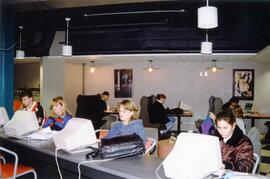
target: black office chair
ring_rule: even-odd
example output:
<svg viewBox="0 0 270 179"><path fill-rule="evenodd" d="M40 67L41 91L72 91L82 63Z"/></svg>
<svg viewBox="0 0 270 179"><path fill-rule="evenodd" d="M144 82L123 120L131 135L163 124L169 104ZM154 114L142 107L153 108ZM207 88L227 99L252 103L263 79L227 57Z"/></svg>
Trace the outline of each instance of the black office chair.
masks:
<svg viewBox="0 0 270 179"><path fill-rule="evenodd" d="M89 119L91 120L95 129L98 129L107 121L102 119L104 116L103 110L104 111L106 107L106 105L104 108L104 101L97 95L89 95L85 96L81 95L78 95L77 100L77 107L75 116L78 117Z"/></svg>

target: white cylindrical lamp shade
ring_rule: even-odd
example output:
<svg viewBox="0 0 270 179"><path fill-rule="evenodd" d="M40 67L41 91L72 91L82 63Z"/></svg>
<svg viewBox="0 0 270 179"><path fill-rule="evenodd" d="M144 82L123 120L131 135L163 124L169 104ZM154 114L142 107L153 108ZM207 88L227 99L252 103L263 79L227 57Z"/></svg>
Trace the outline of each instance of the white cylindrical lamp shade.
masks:
<svg viewBox="0 0 270 179"><path fill-rule="evenodd" d="M72 56L72 46L66 45L65 44L62 48L62 56Z"/></svg>
<svg viewBox="0 0 270 179"><path fill-rule="evenodd" d="M204 54L211 54L212 52L213 43L212 42L208 42L204 41L206 42L201 42L201 53Z"/></svg>
<svg viewBox="0 0 270 179"><path fill-rule="evenodd" d="M198 8L198 28L207 29L215 28L218 27L218 15L217 8L212 6L206 6Z"/></svg>
<svg viewBox="0 0 270 179"><path fill-rule="evenodd" d="M22 50L16 50L16 59L24 59L25 55L25 52Z"/></svg>

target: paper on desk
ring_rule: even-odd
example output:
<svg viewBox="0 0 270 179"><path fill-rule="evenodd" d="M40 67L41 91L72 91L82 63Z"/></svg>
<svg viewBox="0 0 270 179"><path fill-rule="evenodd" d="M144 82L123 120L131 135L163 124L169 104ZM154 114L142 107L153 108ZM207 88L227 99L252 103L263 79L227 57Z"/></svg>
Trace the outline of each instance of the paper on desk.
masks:
<svg viewBox="0 0 270 179"><path fill-rule="evenodd" d="M30 139L41 140L47 140L53 137L53 134L50 128L51 127L46 127L48 128L42 128L33 133L28 136Z"/></svg>

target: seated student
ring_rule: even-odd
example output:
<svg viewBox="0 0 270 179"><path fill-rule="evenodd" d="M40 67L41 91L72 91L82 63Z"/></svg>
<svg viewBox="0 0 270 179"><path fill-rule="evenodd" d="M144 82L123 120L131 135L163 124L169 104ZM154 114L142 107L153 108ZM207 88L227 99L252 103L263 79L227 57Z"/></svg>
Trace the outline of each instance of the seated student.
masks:
<svg viewBox="0 0 270 179"><path fill-rule="evenodd" d="M253 163L253 147L251 142L249 138L243 134L242 130L236 125L236 120L233 112L230 108L219 113L218 113L215 120L217 129L216 134L219 137L220 141L222 157L223 162L224 166L222 166L226 169L230 169L234 171L243 172L250 172L252 171Z"/></svg>
<svg viewBox="0 0 270 179"><path fill-rule="evenodd" d="M228 108L230 108L234 105L238 105L239 101L239 98L237 97L233 97L231 98L230 99L230 100L222 106L222 110L224 110Z"/></svg>
<svg viewBox="0 0 270 179"><path fill-rule="evenodd" d="M61 130L65 127L68 122L72 117L68 112L66 105L63 98L64 97L58 96L54 98L53 98L51 103L52 103L50 107L51 113L50 117L46 120L43 126L44 128L49 126L52 130L57 130L57 131Z"/></svg>
<svg viewBox="0 0 270 179"><path fill-rule="evenodd" d="M168 131L174 127L175 119L173 117L167 116L166 111L166 110L163 105L164 101L165 103L166 96L163 94L157 94L156 99L156 100L152 106L151 108L150 115L151 116L150 119L152 123L157 123L162 124L160 125L167 127L163 130L160 130L160 133L163 134L168 132Z"/></svg>
<svg viewBox="0 0 270 179"><path fill-rule="evenodd" d="M134 133L141 137L144 143L146 143L147 139L146 138L146 134L144 130L143 121L139 119L137 119L137 113L138 109L137 108L133 102L129 100L124 100L120 103L119 114L119 115L121 122L116 123L111 129L108 133L109 134L103 138L112 138L118 136L126 135L130 135Z"/></svg>
<svg viewBox="0 0 270 179"><path fill-rule="evenodd" d="M28 90L24 90L20 95L21 100L23 105L22 108L23 110L35 112L38 122L40 126L43 124L45 118L45 112L39 102L37 102L33 100L33 96L32 92Z"/></svg>

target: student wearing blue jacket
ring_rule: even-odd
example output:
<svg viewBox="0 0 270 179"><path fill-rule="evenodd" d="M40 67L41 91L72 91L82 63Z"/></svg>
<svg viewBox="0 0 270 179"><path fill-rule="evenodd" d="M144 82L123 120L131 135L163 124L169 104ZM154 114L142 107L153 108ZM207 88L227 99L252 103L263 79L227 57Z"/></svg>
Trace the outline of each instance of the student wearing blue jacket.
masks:
<svg viewBox="0 0 270 179"><path fill-rule="evenodd" d="M53 130L57 130L57 131L61 130L65 127L68 122L72 117L68 111L65 103L63 97L59 96L56 97L52 99L52 103L50 108L51 112L51 114L45 122L43 126L45 129L45 127L49 127Z"/></svg>
<svg viewBox="0 0 270 179"><path fill-rule="evenodd" d="M142 120L137 118L137 113L138 109L137 108L133 102L129 100L124 100L120 103L119 114L119 115L121 122L116 123L111 129L108 133L108 135L104 138L111 138L119 136L128 135L130 135L134 133L141 137L144 143L146 143L147 140L145 131L144 130L143 122Z"/></svg>

